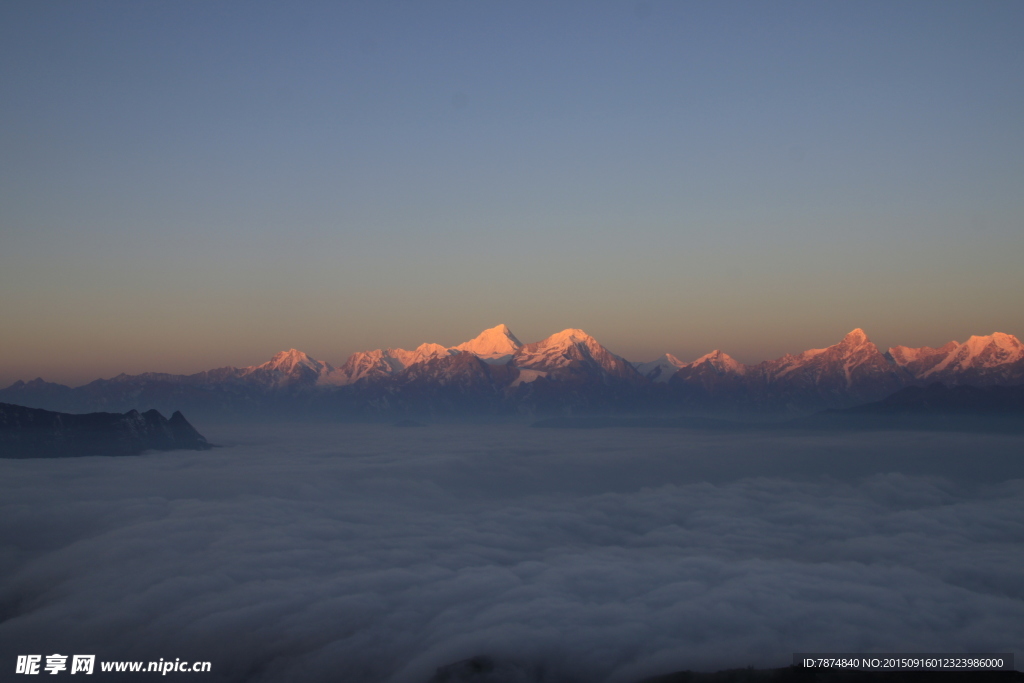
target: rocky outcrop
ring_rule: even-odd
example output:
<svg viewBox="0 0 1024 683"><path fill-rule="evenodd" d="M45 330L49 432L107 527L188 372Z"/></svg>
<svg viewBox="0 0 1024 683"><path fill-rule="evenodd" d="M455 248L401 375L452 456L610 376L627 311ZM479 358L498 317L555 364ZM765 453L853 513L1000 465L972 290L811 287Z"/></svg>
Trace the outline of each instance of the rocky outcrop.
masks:
<svg viewBox="0 0 1024 683"><path fill-rule="evenodd" d="M136 455L148 450L205 450L212 447L200 433L196 431L180 412L175 412L169 420L154 409L143 413L133 410L123 414L107 413L69 414L0 403L0 457L13 458L49 458L97 455Z"/></svg>

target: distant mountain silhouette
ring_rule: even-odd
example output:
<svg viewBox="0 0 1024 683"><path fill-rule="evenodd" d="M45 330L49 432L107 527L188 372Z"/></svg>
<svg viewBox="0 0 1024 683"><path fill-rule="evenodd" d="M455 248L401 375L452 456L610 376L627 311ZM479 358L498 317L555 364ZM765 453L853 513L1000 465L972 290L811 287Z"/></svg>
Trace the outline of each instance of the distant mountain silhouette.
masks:
<svg viewBox="0 0 1024 683"><path fill-rule="evenodd" d="M907 387L881 400L841 411L851 414L927 414L970 415L975 414L1024 415L1024 385L1004 386L947 386L941 383L934 383L927 387Z"/></svg>
<svg viewBox="0 0 1024 683"><path fill-rule="evenodd" d="M833 409L792 421L790 425L814 428L881 429L923 429L949 431L981 431L1024 432L1024 385L1006 386L947 386L940 383L935 383L927 387L907 387L881 400L842 410Z"/></svg>
<svg viewBox="0 0 1024 683"><path fill-rule="evenodd" d="M854 329L836 344L746 366L718 349L688 363L668 354L648 363L635 363L618 356L582 330L569 328L538 342L524 344L504 325L498 325L457 346L423 343L414 350L394 348L357 352L337 367L294 349L278 353L267 363L245 367L225 367L187 375L156 373L121 375L73 388L40 380L16 382L0 392L1 402L69 412L183 409L211 419L289 419L313 417L336 419L379 419L423 415L520 415L637 414L790 417L877 401L907 387L923 387L938 381L948 386L998 386L1024 383L1024 345L1012 335L999 332L933 348L894 347L882 352L861 329Z"/></svg>
<svg viewBox="0 0 1024 683"><path fill-rule="evenodd" d="M169 420L154 409L143 413L133 410L123 414L107 413L69 414L0 403L0 457L13 458L48 458L96 455L134 455L150 449L161 450L192 449L203 450L212 448L204 437L196 431L180 412L175 412Z"/></svg>

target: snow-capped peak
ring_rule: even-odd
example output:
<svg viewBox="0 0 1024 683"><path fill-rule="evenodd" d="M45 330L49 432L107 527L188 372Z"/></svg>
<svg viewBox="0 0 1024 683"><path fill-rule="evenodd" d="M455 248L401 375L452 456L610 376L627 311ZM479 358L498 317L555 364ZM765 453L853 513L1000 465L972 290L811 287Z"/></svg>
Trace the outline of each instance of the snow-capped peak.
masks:
<svg viewBox="0 0 1024 683"><path fill-rule="evenodd" d="M450 352L448 348L436 343L423 343L416 348L415 352L419 360L450 355Z"/></svg>
<svg viewBox="0 0 1024 683"><path fill-rule="evenodd" d="M857 328L847 334L841 342L823 349L810 349L796 355L788 354L781 358L763 363L760 367L776 378L809 370L819 378L833 374L843 376L847 387L852 386L855 373L863 374L865 368L874 368L884 373L890 362L869 339L863 329Z"/></svg>
<svg viewBox="0 0 1024 683"><path fill-rule="evenodd" d="M914 348L900 346L889 348L889 354L897 364L909 371L916 379L939 380L956 383L960 374L967 371L980 372L986 377L1000 376L1000 367L1024 360L1024 345L1013 335L996 332L985 336L972 336L964 343L951 341L939 348L924 347ZM979 381L977 376L971 381Z"/></svg>
<svg viewBox="0 0 1024 683"><path fill-rule="evenodd" d="M991 346L1006 352L1012 355L1021 355L1024 351L1024 347L1018 339L1014 336L1009 334L998 332L994 332L993 334L985 336L971 336L964 345L974 349L981 350Z"/></svg>
<svg viewBox="0 0 1024 683"><path fill-rule="evenodd" d="M511 355L524 345L520 342L506 325L502 324L495 327L486 329L473 339L453 347L456 351L465 351L486 359L498 358Z"/></svg>
<svg viewBox="0 0 1024 683"><path fill-rule="evenodd" d="M696 367L702 364L706 363L718 370L722 372L729 372L737 374L744 374L747 367L720 350L717 349L686 365L690 367Z"/></svg>
<svg viewBox="0 0 1024 683"><path fill-rule="evenodd" d="M388 360L394 371L402 370L413 364L453 354L453 351L439 344L433 343L423 343L414 350L394 349L390 348L383 352L383 356Z"/></svg>
<svg viewBox="0 0 1024 683"><path fill-rule="evenodd" d="M245 368L250 373L257 370L279 371L285 374L290 374L298 368L307 368L318 373L325 364L312 358L302 351L293 348L286 351L282 351L275 354L270 361L259 365Z"/></svg>
<svg viewBox="0 0 1024 683"><path fill-rule="evenodd" d="M877 348L870 341L865 332L860 328L856 328L850 332L838 343L822 349L809 349L794 356L787 356L783 358L793 358L806 361L821 355L837 354L844 355L866 351L872 353L878 352Z"/></svg>
<svg viewBox="0 0 1024 683"><path fill-rule="evenodd" d="M582 330L577 328L568 328L546 338L537 344L544 347L559 346L564 346L577 343L583 343L588 345L597 343L595 339Z"/></svg>
<svg viewBox="0 0 1024 683"><path fill-rule="evenodd" d="M634 367L623 359L607 350L592 337L580 329L570 328L550 336L542 341L524 345L514 354L513 361L518 368L548 371L568 367L575 363L600 367L601 372L620 377L636 377L637 373Z"/></svg>
<svg viewBox="0 0 1024 683"><path fill-rule="evenodd" d="M334 371L334 368L325 362L319 361L296 349L292 348L287 351L282 351L275 354L270 361L256 366L250 366L236 370L236 376L268 386L275 387L291 386L297 383L317 383L321 377Z"/></svg>
<svg viewBox="0 0 1024 683"><path fill-rule="evenodd" d="M396 374L414 364L458 353L456 351L435 343L423 343L414 350L397 348L379 349L353 353L340 368L329 376L321 380L322 384L344 385L354 383L363 378L378 378Z"/></svg>
<svg viewBox="0 0 1024 683"><path fill-rule="evenodd" d="M859 346L870 342L864 330L860 328L856 328L845 336L842 343L853 346Z"/></svg>
<svg viewBox="0 0 1024 683"><path fill-rule="evenodd" d="M667 382L673 374L686 364L671 354L667 353L661 357L652 361L648 362L633 363L633 365L640 374L655 382Z"/></svg>
<svg viewBox="0 0 1024 683"><path fill-rule="evenodd" d="M617 358L606 349L595 339L581 329L573 328L568 328L552 335L540 341L522 346L516 353L517 365L522 366L526 358L543 357L550 359L557 357L569 357L565 354L571 354L571 349L575 347L586 348L588 355L605 354Z"/></svg>
<svg viewBox="0 0 1024 683"><path fill-rule="evenodd" d="M1008 345L1017 348L1021 348L1022 344L1018 338L1010 334L999 332L995 332L989 336L999 344L1004 346Z"/></svg>
<svg viewBox="0 0 1024 683"><path fill-rule="evenodd" d="M972 368L992 368L1024 359L1024 347L1014 335L997 332L986 336L972 336L965 342L949 350L943 358L919 375L922 378L935 376L947 371L959 372Z"/></svg>

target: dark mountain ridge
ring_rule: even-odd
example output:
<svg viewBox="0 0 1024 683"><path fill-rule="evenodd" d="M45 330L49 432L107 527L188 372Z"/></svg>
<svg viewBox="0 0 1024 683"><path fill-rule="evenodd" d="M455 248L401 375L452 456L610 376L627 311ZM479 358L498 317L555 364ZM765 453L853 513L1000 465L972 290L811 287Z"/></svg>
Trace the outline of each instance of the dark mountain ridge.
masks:
<svg viewBox="0 0 1024 683"><path fill-rule="evenodd" d="M154 409L143 413L133 410L123 414L107 413L69 414L0 403L0 458L48 458L96 455L135 455L147 450L175 450L180 449L205 450L212 447L178 410L168 419Z"/></svg>
<svg viewBox="0 0 1024 683"><path fill-rule="evenodd" d="M889 429L914 429L934 431L961 431L1019 433L1024 432L1024 384L1012 386L947 386L938 382L926 387L913 386L902 389L881 400L845 409L830 409L817 414L792 421L790 425L801 428L870 430Z"/></svg>

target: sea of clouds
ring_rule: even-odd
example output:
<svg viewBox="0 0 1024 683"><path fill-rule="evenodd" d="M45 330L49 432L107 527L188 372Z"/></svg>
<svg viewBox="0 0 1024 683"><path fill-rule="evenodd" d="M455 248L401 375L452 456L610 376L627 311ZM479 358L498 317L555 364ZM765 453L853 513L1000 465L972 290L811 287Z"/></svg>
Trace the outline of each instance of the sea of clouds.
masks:
<svg viewBox="0 0 1024 683"><path fill-rule="evenodd" d="M674 670L785 666L800 652L1008 652L1024 641L1024 437L911 433L835 434L715 434L657 429L551 430L506 424L399 428L387 425L198 425L210 440L224 446L211 452L165 452L133 457L0 462L0 672L13 673L17 654L95 654L98 660L209 660L211 674L170 674L181 680L427 683L441 666L478 655L494 657L509 680L630 682Z"/></svg>

